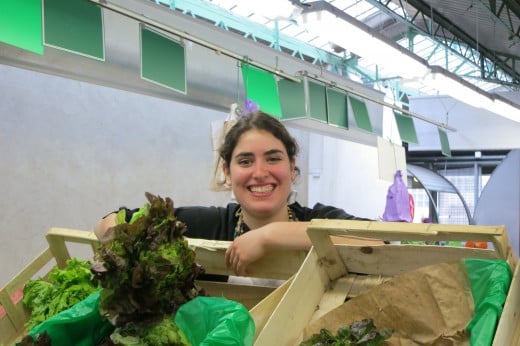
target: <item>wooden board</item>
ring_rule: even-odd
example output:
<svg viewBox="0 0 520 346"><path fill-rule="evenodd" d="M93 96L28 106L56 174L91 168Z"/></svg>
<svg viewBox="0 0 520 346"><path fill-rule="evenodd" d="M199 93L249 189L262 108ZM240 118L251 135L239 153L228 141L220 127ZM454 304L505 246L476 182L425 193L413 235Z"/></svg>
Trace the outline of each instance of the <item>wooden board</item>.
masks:
<svg viewBox="0 0 520 346"><path fill-rule="evenodd" d="M493 346L512 345L520 345L520 270L518 265L515 270L509 291L503 311L496 330Z"/></svg>

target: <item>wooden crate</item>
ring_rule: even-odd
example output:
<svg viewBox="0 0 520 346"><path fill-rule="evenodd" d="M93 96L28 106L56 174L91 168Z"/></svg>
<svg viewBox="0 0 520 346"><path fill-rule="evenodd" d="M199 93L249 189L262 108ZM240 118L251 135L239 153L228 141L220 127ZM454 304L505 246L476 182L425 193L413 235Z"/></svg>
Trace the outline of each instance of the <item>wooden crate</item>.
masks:
<svg viewBox="0 0 520 346"><path fill-rule="evenodd" d="M71 258L71 246L87 247L86 252L92 255L98 244L98 240L93 232L60 228L51 228L46 235L48 247L0 290L0 307L5 311L0 316L0 345L10 345L24 333L24 324L28 319L29 313L22 303L19 294L27 281L33 278L44 276L52 266L57 265L61 268L66 267L66 261ZM197 281L197 286L205 289L206 293L212 296L221 296L238 301L244 305L250 310L256 325L257 335L261 330L263 325L279 302L281 295L288 286L289 278L297 272L305 257L306 253L302 251L288 251L271 253L264 258L250 266L249 270L252 276L259 278L282 280L288 280L277 289L267 286L256 286L221 282ZM206 273L211 274L232 275L225 264L224 253L230 242L195 239L188 239L189 243L195 247L196 261L204 267ZM92 259L92 256L84 259ZM19 297L13 300L13 296Z"/></svg>
<svg viewBox="0 0 520 346"><path fill-rule="evenodd" d="M265 323L255 341L255 345L298 345L302 340L303 329L311 322L344 303L348 297L352 297L399 274L428 265L468 258L502 259L507 261L514 273L514 277L499 325L496 332L494 346L518 345L520 339L518 335L520 328L518 313L520 309L519 292L520 287L517 260L510 247L506 231L503 226L476 226L400 223L339 220L312 220L307 231L313 243L313 247L289 286L284 292L272 314ZM481 249L428 245L397 245L391 241L482 241L492 243L491 249ZM349 236L380 239L390 241L388 245L372 246L334 245L330 236Z"/></svg>

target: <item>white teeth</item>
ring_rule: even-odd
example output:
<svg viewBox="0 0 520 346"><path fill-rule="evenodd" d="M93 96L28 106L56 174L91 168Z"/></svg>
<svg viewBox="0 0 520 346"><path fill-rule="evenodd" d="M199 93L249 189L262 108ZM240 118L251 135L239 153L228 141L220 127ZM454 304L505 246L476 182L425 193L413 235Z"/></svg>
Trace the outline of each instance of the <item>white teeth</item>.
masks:
<svg viewBox="0 0 520 346"><path fill-rule="evenodd" d="M269 192L273 190L273 186L271 185L267 185L265 186L258 186L252 187L249 189L253 192L258 193L265 193Z"/></svg>

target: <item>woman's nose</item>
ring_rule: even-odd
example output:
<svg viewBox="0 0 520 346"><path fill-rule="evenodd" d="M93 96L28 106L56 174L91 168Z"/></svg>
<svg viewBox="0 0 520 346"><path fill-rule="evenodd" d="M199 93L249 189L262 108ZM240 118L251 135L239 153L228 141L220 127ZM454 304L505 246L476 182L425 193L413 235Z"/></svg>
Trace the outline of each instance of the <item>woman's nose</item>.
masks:
<svg viewBox="0 0 520 346"><path fill-rule="evenodd" d="M264 162L257 162L254 167L254 171L253 173L255 177L263 177L267 176L268 172L268 165Z"/></svg>

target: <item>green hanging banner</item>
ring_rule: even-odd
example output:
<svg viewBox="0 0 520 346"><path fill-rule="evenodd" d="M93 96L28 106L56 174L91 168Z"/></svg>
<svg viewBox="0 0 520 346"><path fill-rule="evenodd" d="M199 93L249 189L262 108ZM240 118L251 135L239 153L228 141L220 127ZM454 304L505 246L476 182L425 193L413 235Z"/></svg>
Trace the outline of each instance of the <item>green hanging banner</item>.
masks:
<svg viewBox="0 0 520 346"><path fill-rule="evenodd" d="M444 156L451 157L451 151L449 142L447 134L443 129L439 128L438 127L438 131L441 144L441 151Z"/></svg>
<svg viewBox="0 0 520 346"><path fill-rule="evenodd" d="M336 89L326 87L327 109L327 115L328 123L335 126L343 128L348 129L348 105L346 95L342 92Z"/></svg>
<svg viewBox="0 0 520 346"><path fill-rule="evenodd" d="M405 115L400 114L394 111L394 115L400 136L402 141L409 143L419 144L414 123L413 118Z"/></svg>
<svg viewBox="0 0 520 346"><path fill-rule="evenodd" d="M371 122L366 105L363 101L349 95L348 97L353 112L357 127L371 133L373 132L373 130Z"/></svg>
<svg viewBox="0 0 520 346"><path fill-rule="evenodd" d="M2 0L0 3L0 41L13 46L38 54L43 55L44 49L42 38L42 13L41 0Z"/></svg>
<svg viewBox="0 0 520 346"><path fill-rule="evenodd" d="M105 61L102 13L102 9L94 3L87 0L43 0L44 40L45 45L68 51L99 60Z"/></svg>
<svg viewBox="0 0 520 346"><path fill-rule="evenodd" d="M324 85L307 80L309 81L307 82L308 88L308 96L309 107L308 105L309 112L308 116L313 119L317 120L324 123L327 123L327 111L326 88Z"/></svg>
<svg viewBox="0 0 520 346"><path fill-rule="evenodd" d="M282 117L282 113L277 83L273 74L263 70L253 67L246 63L242 63L241 66L243 80L246 92L246 98L256 103L263 112L279 118Z"/></svg>
<svg viewBox="0 0 520 346"><path fill-rule="evenodd" d="M177 42L165 36L158 33L142 27L141 30L141 74L142 78L150 81L165 87L173 89L184 94L187 92L185 53L184 46Z"/></svg>
<svg viewBox="0 0 520 346"><path fill-rule="evenodd" d="M282 110L283 120L305 118L306 116L305 96L304 83L302 82L296 82L286 79L281 78L278 82L278 88L280 101Z"/></svg>

